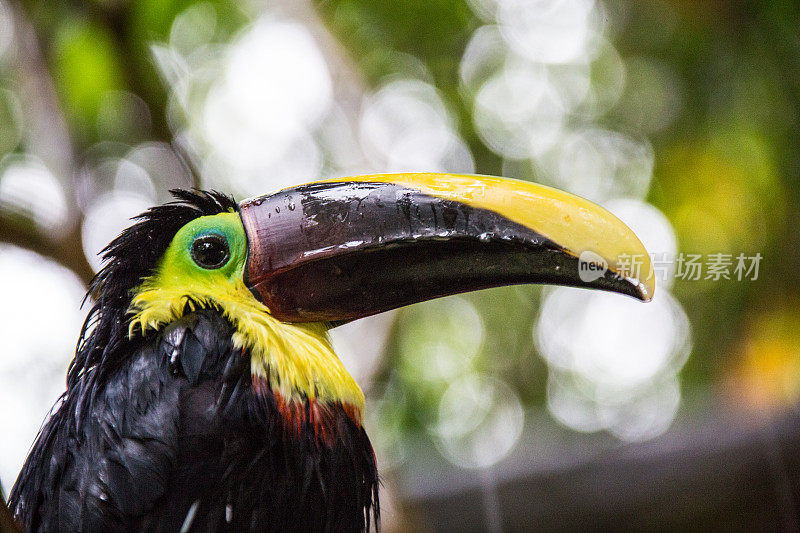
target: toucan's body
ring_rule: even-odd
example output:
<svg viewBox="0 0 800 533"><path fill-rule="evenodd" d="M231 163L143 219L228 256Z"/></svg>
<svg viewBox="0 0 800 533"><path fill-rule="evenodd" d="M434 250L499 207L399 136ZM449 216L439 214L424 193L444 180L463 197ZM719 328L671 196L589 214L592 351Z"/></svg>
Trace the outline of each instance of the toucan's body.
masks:
<svg viewBox="0 0 800 533"><path fill-rule="evenodd" d="M652 281L618 272L614 256L645 252L638 240L620 221L584 200L538 186L494 178L423 174L370 176L306 185L238 204L221 194L177 192L178 202L150 209L105 250L106 264L90 287L97 302L87 319L67 381L67 391L42 430L10 496L10 507L26 531L76 531L157 530L358 531L378 522L378 477L373 450L362 426L363 394L332 351L326 330L333 325L425 299L502 284L544 282L590 286L650 299ZM578 277L578 255L588 249L609 268L588 282Z"/></svg>
<svg viewBox="0 0 800 533"><path fill-rule="evenodd" d="M25 504L18 511L36 510L26 525L36 531L180 531L184 525L194 525L193 531L349 531L363 529L371 511L377 512L377 474L374 456L366 433L341 406L330 406L319 423L328 434L311 424L311 405L289 415L275 395L242 382L250 372L240 351L233 346L231 326L214 311L202 310L185 315L168 330L130 348L108 385L94 393L91 375L82 376L73 388L80 393L69 396L50 420L20 476L14 499ZM177 349L179 370L170 369L170 361Z"/></svg>

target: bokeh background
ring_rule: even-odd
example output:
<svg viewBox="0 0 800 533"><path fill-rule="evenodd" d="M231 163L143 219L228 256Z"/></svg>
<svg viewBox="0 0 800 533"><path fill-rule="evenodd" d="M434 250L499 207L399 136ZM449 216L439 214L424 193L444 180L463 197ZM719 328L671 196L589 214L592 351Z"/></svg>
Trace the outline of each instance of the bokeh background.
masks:
<svg viewBox="0 0 800 533"><path fill-rule="evenodd" d="M499 530L623 523L642 526L772 522L787 527L798 525L796 404L800 398L800 149L800 4L793 2L650 0L458 0L394 1L79 0L54 2L0 0L0 480L7 492L45 415L64 387L64 377L86 310L79 307L88 281L101 265L97 252L148 205L169 200L169 188L194 186L228 191L240 199L320 178L377 172L440 171L502 175L554 185L602 204L632 226L656 259L657 297L647 306L620 297L570 288L510 287L432 301L334 329L337 351L368 394L367 423L383 469L384 530ZM681 258L699 254L706 270L714 253L729 259L729 276L687 276ZM734 271L737 255L760 256L759 271L739 280Z"/></svg>

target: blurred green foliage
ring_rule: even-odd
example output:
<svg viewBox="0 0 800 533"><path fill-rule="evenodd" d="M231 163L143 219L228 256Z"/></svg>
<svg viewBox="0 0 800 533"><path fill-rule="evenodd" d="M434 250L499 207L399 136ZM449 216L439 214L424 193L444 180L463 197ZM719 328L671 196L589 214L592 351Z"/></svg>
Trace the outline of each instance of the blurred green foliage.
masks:
<svg viewBox="0 0 800 533"><path fill-rule="evenodd" d="M111 32L107 27L92 21L75 19L61 24L53 44L52 58L55 81L58 85L57 90L62 95L64 109L68 112L73 123L81 126L81 130L94 134L101 100L108 91L120 90L125 87L124 70L122 66L122 59L116 48Z"/></svg>

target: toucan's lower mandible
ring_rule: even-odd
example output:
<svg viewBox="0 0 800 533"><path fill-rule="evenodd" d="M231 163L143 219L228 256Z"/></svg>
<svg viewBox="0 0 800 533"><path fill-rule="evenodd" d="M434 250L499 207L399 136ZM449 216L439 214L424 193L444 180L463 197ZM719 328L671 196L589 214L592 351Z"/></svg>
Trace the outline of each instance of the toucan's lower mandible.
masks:
<svg viewBox="0 0 800 533"><path fill-rule="evenodd" d="M370 175L335 179L307 184L241 202L241 214L248 240L248 258L244 282L278 319L288 322L344 322L432 298L501 285L528 283L548 283L614 291L647 301L653 297L654 281L649 255L633 231L606 210L582 198L541 185L506 178L432 173ZM586 256L593 260L590 268L599 269L594 276L581 276L579 271ZM623 261L637 261L637 272L625 272Z"/></svg>

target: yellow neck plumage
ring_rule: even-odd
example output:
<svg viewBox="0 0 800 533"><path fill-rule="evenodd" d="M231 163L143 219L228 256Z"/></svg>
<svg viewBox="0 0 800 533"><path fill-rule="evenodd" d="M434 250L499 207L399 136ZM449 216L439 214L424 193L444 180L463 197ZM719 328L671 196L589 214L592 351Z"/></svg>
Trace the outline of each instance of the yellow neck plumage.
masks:
<svg viewBox="0 0 800 533"><path fill-rule="evenodd" d="M360 388L333 351L325 324L315 323L295 324L283 323L270 316L268 309L253 296L240 279L236 280L221 277L212 284L204 284L187 293L186 284L173 285L164 283L159 275L146 280L132 300L130 312L134 314L128 331L132 335L137 331L157 330L180 317L186 307L217 307L236 329L233 339L236 348L245 349L251 356L251 376L267 381L272 390L279 393L284 400L300 402L308 400L325 403L339 402L355 409L359 417L363 411L364 397Z"/></svg>

